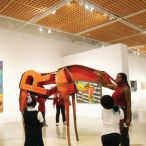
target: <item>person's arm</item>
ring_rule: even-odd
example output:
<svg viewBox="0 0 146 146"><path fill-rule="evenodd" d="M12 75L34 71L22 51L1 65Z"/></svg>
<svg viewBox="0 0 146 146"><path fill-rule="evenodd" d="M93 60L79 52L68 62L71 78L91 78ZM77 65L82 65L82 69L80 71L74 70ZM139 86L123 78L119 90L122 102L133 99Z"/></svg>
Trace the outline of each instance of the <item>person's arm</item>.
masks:
<svg viewBox="0 0 146 146"><path fill-rule="evenodd" d="M117 88L117 85L113 83L114 84L103 84L103 88L104 87L114 90Z"/></svg>
<svg viewBox="0 0 146 146"><path fill-rule="evenodd" d="M130 126L131 119L132 115L131 108L131 93L129 87L124 87L123 91L126 103L127 116L125 122L127 126Z"/></svg>
<svg viewBox="0 0 146 146"><path fill-rule="evenodd" d="M99 71L95 73L98 75L99 79L99 81L103 87L108 88L114 90L117 88L117 85L113 83L109 84L106 83L103 77L102 72L99 72Z"/></svg>
<svg viewBox="0 0 146 146"><path fill-rule="evenodd" d="M38 112L37 117L37 118L42 125L43 126L45 126L45 122L43 116L41 112Z"/></svg>

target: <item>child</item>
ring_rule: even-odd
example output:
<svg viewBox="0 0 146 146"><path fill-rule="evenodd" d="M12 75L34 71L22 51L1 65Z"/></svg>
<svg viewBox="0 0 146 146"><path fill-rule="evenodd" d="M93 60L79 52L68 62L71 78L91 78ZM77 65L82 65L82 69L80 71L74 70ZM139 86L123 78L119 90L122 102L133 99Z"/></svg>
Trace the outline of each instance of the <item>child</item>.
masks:
<svg viewBox="0 0 146 146"><path fill-rule="evenodd" d="M120 124L121 120L125 119L124 118L124 114L122 110L118 106L114 106L114 103L112 97L108 95L105 95L101 97L101 105L103 106L102 113L103 127L101 139L102 143L103 146L119 146L120 142Z"/></svg>
<svg viewBox="0 0 146 146"><path fill-rule="evenodd" d="M27 109L24 111L23 115L25 128L25 141L24 146L44 146L43 140L42 137L42 127L44 124L44 120L42 114L42 113L35 109L36 103L36 97L35 97L36 95L32 92L30 92L30 94L27 99Z"/></svg>

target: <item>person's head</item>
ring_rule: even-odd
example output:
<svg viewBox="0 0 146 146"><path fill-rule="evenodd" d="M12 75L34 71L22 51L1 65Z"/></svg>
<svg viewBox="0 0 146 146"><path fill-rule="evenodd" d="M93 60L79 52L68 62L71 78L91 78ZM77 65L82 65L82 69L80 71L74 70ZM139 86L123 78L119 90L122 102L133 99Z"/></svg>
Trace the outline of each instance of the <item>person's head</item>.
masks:
<svg viewBox="0 0 146 146"><path fill-rule="evenodd" d="M111 96L109 95L103 95L101 98L100 102L102 106L106 109L112 109L114 106L114 102Z"/></svg>
<svg viewBox="0 0 146 146"><path fill-rule="evenodd" d="M36 101L36 97L35 93L31 92L28 93L30 94L27 98L27 107L35 107L37 103Z"/></svg>
<svg viewBox="0 0 146 146"><path fill-rule="evenodd" d="M116 79L116 83L119 84L124 83L128 84L127 77L128 76L124 73L118 73Z"/></svg>

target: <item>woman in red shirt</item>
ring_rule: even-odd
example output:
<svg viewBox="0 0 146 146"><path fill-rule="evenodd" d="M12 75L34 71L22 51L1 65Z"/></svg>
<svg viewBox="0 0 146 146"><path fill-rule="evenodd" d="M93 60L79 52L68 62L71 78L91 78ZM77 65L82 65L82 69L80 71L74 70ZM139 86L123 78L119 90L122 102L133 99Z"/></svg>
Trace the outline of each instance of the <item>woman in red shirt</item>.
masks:
<svg viewBox="0 0 146 146"><path fill-rule="evenodd" d="M131 94L130 87L127 80L127 75L124 73L118 73L116 79L116 84L104 84L104 83L103 81L103 86L111 89L115 90L113 94L112 95L113 101L114 99L114 104L121 107L123 109L124 113L124 118L125 116L123 123L121 123L121 146L130 146L129 134L128 133L131 120L132 115L131 108ZM126 126L123 126L124 125Z"/></svg>

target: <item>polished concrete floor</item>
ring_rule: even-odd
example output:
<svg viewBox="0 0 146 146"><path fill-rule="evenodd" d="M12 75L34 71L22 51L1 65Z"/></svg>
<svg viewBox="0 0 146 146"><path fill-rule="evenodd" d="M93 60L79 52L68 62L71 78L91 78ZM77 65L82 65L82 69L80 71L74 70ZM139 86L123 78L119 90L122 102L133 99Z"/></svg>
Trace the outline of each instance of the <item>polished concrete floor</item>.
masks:
<svg viewBox="0 0 146 146"><path fill-rule="evenodd" d="M79 141L77 142L75 138L74 130L72 121L73 121L71 117L71 121L70 126L71 128L70 130L71 134L71 145L74 146L90 146L92 145L97 146L101 146L100 136L101 130L101 119L96 118L82 117L77 117L78 130L79 136ZM144 98L139 101L133 101L133 120L132 124L130 128L130 132L131 146L146 146L146 138L145 140L146 132L146 108L145 104L146 99ZM24 144L24 135L23 126L22 122L16 122L12 123L0 124L0 146L23 146ZM43 137L45 146L66 146L68 145L66 135L66 125L65 127L62 123L57 127L56 128L55 122L55 118L50 116L47 120L48 127L43 128Z"/></svg>

